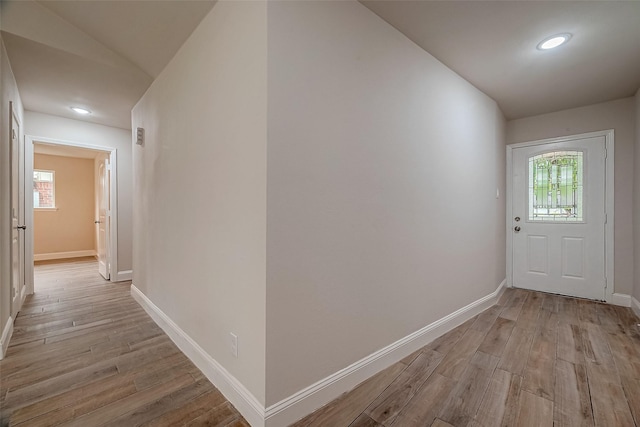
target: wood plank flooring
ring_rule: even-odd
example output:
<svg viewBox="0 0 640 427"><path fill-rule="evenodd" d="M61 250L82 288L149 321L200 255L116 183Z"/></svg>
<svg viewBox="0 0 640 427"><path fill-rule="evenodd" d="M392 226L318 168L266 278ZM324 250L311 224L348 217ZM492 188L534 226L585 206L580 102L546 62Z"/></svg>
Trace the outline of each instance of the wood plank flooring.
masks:
<svg viewBox="0 0 640 427"><path fill-rule="evenodd" d="M640 426L640 330L632 310L588 301L509 288L499 303L408 357L386 369L339 398L300 421L295 426L363 427L446 426L490 427L495 426ZM0 362L0 425L45 426L57 425L80 426L249 426L236 410L164 334L129 295L129 282L112 284L99 277L95 260L84 259L65 263L44 263L36 267L36 294L28 298L15 323L15 329L6 358Z"/></svg>
<svg viewBox="0 0 640 427"><path fill-rule="evenodd" d="M583 300L508 288L496 305L436 340L411 356L393 365L327 405L297 422L293 426L377 427L430 426L508 427L515 426L580 426L615 427L640 426L640 331L637 325L639 321L630 309Z"/></svg>
<svg viewBox="0 0 640 427"><path fill-rule="evenodd" d="M98 276L96 259L88 258L71 261L39 263L35 269L36 293L28 297L15 322L14 331L6 357L0 363L0 426L48 426L57 425L90 427L95 426L202 426L207 425L240 427L248 425L238 412L186 357L130 296L130 282L112 284Z"/></svg>

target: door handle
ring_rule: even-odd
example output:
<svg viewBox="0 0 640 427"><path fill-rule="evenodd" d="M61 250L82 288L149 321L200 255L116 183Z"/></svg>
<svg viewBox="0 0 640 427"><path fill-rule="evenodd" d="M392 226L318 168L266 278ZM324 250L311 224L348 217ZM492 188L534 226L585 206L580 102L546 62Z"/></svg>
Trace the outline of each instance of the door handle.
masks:
<svg viewBox="0 0 640 427"><path fill-rule="evenodd" d="M95 224L99 224L102 222L100 221L94 221Z"/></svg>
<svg viewBox="0 0 640 427"><path fill-rule="evenodd" d="M23 226L17 226L16 229L19 229L26 230L27 226L26 228L26 225L21 225Z"/></svg>
<svg viewBox="0 0 640 427"><path fill-rule="evenodd" d="M516 226L515 228L514 226L514 231L517 232L518 232L522 229L521 228L520 226Z"/></svg>

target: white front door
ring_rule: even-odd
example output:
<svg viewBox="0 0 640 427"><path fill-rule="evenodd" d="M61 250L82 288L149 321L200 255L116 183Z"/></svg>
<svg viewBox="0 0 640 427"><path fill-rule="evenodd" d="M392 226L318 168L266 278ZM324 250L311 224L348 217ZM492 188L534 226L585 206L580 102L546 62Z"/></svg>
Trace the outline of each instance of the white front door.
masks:
<svg viewBox="0 0 640 427"><path fill-rule="evenodd" d="M109 240L110 220L110 171L108 158L99 161L98 170L98 219L96 222L98 226L97 240L97 249L99 272L105 279L110 280Z"/></svg>
<svg viewBox="0 0 640 427"><path fill-rule="evenodd" d="M10 151L11 159L11 221L12 225L11 248L12 269L11 282L11 315L14 319L21 307L22 302L25 295L24 278L25 257L24 250L24 229L25 231L23 206L24 202L24 187L21 188L23 169L21 163L24 159L23 153L21 153L20 134L20 126L11 103L10 109L11 121L10 135L11 139Z"/></svg>
<svg viewBox="0 0 640 427"><path fill-rule="evenodd" d="M520 147L512 149L512 217L507 219L511 223L512 243L512 278L514 287L599 300L605 300L606 278L605 271L605 223L606 219L605 186L605 169L606 149L605 136L592 136L566 140L562 142Z"/></svg>

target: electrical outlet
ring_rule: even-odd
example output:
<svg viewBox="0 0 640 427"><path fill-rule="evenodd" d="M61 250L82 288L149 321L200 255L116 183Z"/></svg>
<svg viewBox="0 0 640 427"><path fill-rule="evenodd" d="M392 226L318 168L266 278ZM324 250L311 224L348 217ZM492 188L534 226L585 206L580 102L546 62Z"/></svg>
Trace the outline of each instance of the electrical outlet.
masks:
<svg viewBox="0 0 640 427"><path fill-rule="evenodd" d="M238 338L234 333L230 333L230 338L231 352L233 356L237 358L238 356Z"/></svg>

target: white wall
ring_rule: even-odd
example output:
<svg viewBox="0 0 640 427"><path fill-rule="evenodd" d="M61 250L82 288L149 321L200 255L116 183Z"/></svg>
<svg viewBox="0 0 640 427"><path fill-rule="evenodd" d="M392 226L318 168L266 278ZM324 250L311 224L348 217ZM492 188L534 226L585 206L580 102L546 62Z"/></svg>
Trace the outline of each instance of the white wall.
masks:
<svg viewBox="0 0 640 427"><path fill-rule="evenodd" d="M265 400L265 329L266 161L266 2L218 2L133 109L133 128L145 127L146 139L144 147L134 146L134 284L202 348L238 380L263 404ZM230 352L230 331L238 336L239 356L235 359Z"/></svg>
<svg viewBox="0 0 640 427"><path fill-rule="evenodd" d="M505 277L504 198L496 199L496 188L503 196L505 181L504 119L497 104L357 2L268 2L268 55L267 310L267 405L273 404L474 301L493 292Z"/></svg>
<svg viewBox="0 0 640 427"><path fill-rule="evenodd" d="M113 148L117 148L118 208L118 257L117 264L119 272L126 272L132 269L132 178L132 139L131 132L127 130L49 115L30 111L25 111L25 134L35 137L47 138L68 141Z"/></svg>
<svg viewBox="0 0 640 427"><path fill-rule="evenodd" d="M634 258L633 233L633 199L634 153L634 110L634 97L527 118L509 121L507 125L507 140L508 144L610 129L614 129L615 133L615 230L614 234L615 244L615 275L614 292L630 295L633 290Z"/></svg>
<svg viewBox="0 0 640 427"><path fill-rule="evenodd" d="M634 186L634 207L633 214L634 244L634 290L633 294L637 301L640 301L640 88L634 97L635 103L635 156L634 169L635 173Z"/></svg>
<svg viewBox="0 0 640 427"><path fill-rule="evenodd" d="M24 116L22 104L14 76L4 46L0 36L0 160L0 336L3 331L11 314L11 226L10 215L11 211L10 198L10 150L9 129L10 125L9 118L9 102L13 102L19 120L24 130Z"/></svg>

